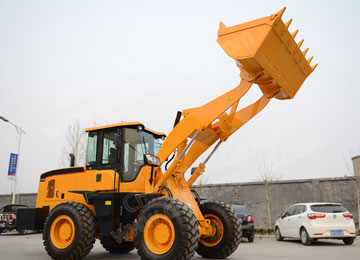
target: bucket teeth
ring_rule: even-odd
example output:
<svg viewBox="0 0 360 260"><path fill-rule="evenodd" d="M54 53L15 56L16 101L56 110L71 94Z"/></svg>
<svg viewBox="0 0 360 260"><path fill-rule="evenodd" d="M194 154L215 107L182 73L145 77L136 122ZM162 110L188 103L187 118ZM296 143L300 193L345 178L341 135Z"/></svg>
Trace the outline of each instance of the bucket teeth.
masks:
<svg viewBox="0 0 360 260"><path fill-rule="evenodd" d="M311 67L311 69L310 73L312 73L318 65L319 64L315 64L315 65Z"/></svg>
<svg viewBox="0 0 360 260"><path fill-rule="evenodd" d="M314 56L310 57L307 61L309 65L310 65L310 64L313 59L313 57Z"/></svg>
<svg viewBox="0 0 360 260"><path fill-rule="evenodd" d="M292 33L290 38L288 42L288 45L293 41L299 31L300 30L297 30Z"/></svg>
<svg viewBox="0 0 360 260"><path fill-rule="evenodd" d="M309 48L305 49L303 52L303 57L304 55L304 58L307 53L309 49Z"/></svg>
<svg viewBox="0 0 360 260"><path fill-rule="evenodd" d="M227 28L225 24L222 22L220 22L219 26L219 30L221 30Z"/></svg>
<svg viewBox="0 0 360 260"><path fill-rule="evenodd" d="M285 24L285 26L281 33L282 34L284 34L288 29L293 19L288 20Z"/></svg>
<svg viewBox="0 0 360 260"><path fill-rule="evenodd" d="M300 50L300 48L304 41L304 39L302 39L302 40L298 42L298 47Z"/></svg>

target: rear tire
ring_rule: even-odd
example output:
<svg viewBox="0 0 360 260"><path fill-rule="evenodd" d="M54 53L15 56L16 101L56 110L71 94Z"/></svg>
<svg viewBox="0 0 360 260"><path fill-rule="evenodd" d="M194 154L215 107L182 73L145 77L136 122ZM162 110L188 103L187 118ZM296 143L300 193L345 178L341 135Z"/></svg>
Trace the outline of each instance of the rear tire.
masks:
<svg viewBox="0 0 360 260"><path fill-rule="evenodd" d="M241 239L241 224L239 218L233 209L229 206L221 202L212 201L210 202L205 202L200 205L200 209L205 219L211 219L212 224L216 226L217 232L213 237L200 239L199 246L197 252L200 255L205 258L214 259L223 259L231 255L238 247L240 243Z"/></svg>
<svg viewBox="0 0 360 260"><path fill-rule="evenodd" d="M312 240L309 236L305 228L302 228L300 231L300 235L301 241L303 245L311 245L312 241Z"/></svg>
<svg viewBox="0 0 360 260"><path fill-rule="evenodd" d="M0 228L0 234L5 230L2 228Z"/></svg>
<svg viewBox="0 0 360 260"><path fill-rule="evenodd" d="M275 233L275 237L277 241L283 241L284 239L284 238L281 234L280 229L277 227L276 226Z"/></svg>
<svg viewBox="0 0 360 260"><path fill-rule="evenodd" d="M128 253L134 249L135 247L135 246L134 242L128 242L124 241L121 243L120 244L115 241L114 239L106 237L102 237L101 239L100 237L100 242L104 249L110 253L117 254L124 254Z"/></svg>
<svg viewBox="0 0 360 260"><path fill-rule="evenodd" d="M138 254L142 260L188 260L194 255L199 243L199 231L197 219L191 209L185 204L177 199L167 198L160 198L153 201L146 205L139 215L135 230L135 243Z"/></svg>
<svg viewBox="0 0 360 260"><path fill-rule="evenodd" d="M25 235L29 232L27 230L18 230L19 235Z"/></svg>
<svg viewBox="0 0 360 260"><path fill-rule="evenodd" d="M66 202L56 206L48 216L45 222L43 233L43 237L45 249L50 257L56 260L78 260L86 256L90 251L95 241L96 229L95 219L90 209L81 203L73 202Z"/></svg>
<svg viewBox="0 0 360 260"><path fill-rule="evenodd" d="M348 245L352 245L354 243L355 237L347 237L342 239L344 243L344 244Z"/></svg>
<svg viewBox="0 0 360 260"><path fill-rule="evenodd" d="M248 242L252 243L253 241L254 243L254 236L249 236L248 238Z"/></svg>

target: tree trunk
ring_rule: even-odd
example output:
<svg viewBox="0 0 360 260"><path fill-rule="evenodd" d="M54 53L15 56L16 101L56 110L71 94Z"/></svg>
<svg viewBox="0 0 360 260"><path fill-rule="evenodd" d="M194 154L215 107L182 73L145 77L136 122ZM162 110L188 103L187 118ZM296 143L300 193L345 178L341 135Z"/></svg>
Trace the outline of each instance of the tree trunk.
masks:
<svg viewBox="0 0 360 260"><path fill-rule="evenodd" d="M268 190L268 183L265 179L264 183L265 189L265 194L267 206L268 222L268 226L269 224L268 228L271 229L272 227L271 212L269 199Z"/></svg>

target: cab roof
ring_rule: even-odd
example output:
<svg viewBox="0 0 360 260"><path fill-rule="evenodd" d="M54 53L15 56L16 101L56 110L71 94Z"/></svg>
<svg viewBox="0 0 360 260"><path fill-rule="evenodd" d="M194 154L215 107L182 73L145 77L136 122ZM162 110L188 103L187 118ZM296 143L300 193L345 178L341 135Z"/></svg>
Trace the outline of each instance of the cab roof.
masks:
<svg viewBox="0 0 360 260"><path fill-rule="evenodd" d="M118 127L135 126L141 126L147 131L153 134L158 136L162 136L166 137L166 135L164 133L155 131L151 129L145 127L145 125L140 122L124 122L126 123L121 123L113 124L102 126L98 126L90 128L86 128L85 130L86 132L90 132L99 130L113 128Z"/></svg>

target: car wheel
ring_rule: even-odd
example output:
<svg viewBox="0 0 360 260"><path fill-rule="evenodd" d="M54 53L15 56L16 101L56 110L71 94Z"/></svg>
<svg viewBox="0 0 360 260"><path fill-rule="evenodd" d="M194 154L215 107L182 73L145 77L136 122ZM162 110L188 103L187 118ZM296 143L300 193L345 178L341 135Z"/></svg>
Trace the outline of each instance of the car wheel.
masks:
<svg viewBox="0 0 360 260"><path fill-rule="evenodd" d="M67 259L77 260L81 259L89 253L95 241L96 229L95 217L89 208L82 204L77 202L66 202L56 206L51 212L46 219L43 232L43 237L45 249L50 257L57 260L69 260Z"/></svg>
<svg viewBox="0 0 360 260"><path fill-rule="evenodd" d="M283 241L284 239L284 238L281 234L280 229L277 227L276 226L275 233L275 237L277 241Z"/></svg>
<svg viewBox="0 0 360 260"><path fill-rule="evenodd" d="M248 238L248 242L252 243L254 240L254 236L249 236Z"/></svg>
<svg viewBox="0 0 360 260"><path fill-rule="evenodd" d="M301 241L303 245L310 245L312 241L307 232L305 228L302 228L300 232L300 235Z"/></svg>
<svg viewBox="0 0 360 260"><path fill-rule="evenodd" d="M121 243L117 243L114 239L107 237L102 237L101 239L100 237L100 242L104 249L109 252L115 254L126 254L133 250L135 247L135 243L133 242L122 241Z"/></svg>
<svg viewBox="0 0 360 260"><path fill-rule="evenodd" d="M19 235L25 235L29 232L27 230L18 230Z"/></svg>
<svg viewBox="0 0 360 260"><path fill-rule="evenodd" d="M344 244L348 245L352 245L354 243L355 237L349 237L341 239L343 240Z"/></svg>
<svg viewBox="0 0 360 260"><path fill-rule="evenodd" d="M213 259L223 259L231 255L238 247L240 243L241 239L241 224L239 218L233 209L229 206L221 202L212 201L208 201L201 204L200 209L205 219L210 220L212 225L216 228L216 233L212 237L200 238L199 246L197 252L200 255L204 258Z"/></svg>
<svg viewBox="0 0 360 260"><path fill-rule="evenodd" d="M181 259L191 259L195 253L199 243L199 231L197 219L192 210L183 202L172 198L160 198L148 203L140 213L137 221L135 232L135 244L138 251L138 254L142 260L158 260Z"/></svg>

